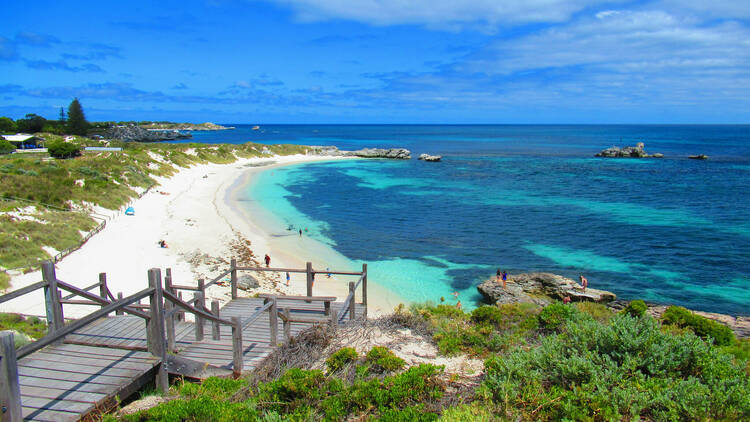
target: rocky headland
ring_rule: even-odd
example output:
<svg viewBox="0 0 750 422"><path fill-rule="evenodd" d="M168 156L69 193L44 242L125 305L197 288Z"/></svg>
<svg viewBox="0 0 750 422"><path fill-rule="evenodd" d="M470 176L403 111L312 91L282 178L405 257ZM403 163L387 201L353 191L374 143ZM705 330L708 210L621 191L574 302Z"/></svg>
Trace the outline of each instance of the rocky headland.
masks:
<svg viewBox="0 0 750 422"><path fill-rule="evenodd" d="M114 139L126 142L155 142L191 138L192 134L170 129L166 130L158 129L147 129L134 125L128 125L124 126L115 126L108 129L104 132L104 137L110 139Z"/></svg>
<svg viewBox="0 0 750 422"><path fill-rule="evenodd" d="M411 153L408 149L400 148L381 149L379 148L368 148L352 151L339 150L336 146L311 146L308 150L308 154L313 155L336 156L345 156L367 158L407 159L411 159Z"/></svg>
<svg viewBox="0 0 750 422"><path fill-rule="evenodd" d="M606 303L616 299L616 294L607 291L589 288L584 291L580 285L575 281L556 274L538 272L540 273L525 273L508 275L508 281L504 290L501 282L498 282L494 277L487 280L477 287L487 302L495 304L507 304L523 302L535 303L544 306L556 300L562 300L566 297L570 297L571 301L590 301L600 303Z"/></svg>
<svg viewBox="0 0 750 422"><path fill-rule="evenodd" d="M185 123L157 123L155 122L142 125L139 127L146 129L172 130L187 131L210 131L227 130L236 129L233 127L227 127L210 122L200 123L201 124Z"/></svg>
<svg viewBox="0 0 750 422"><path fill-rule="evenodd" d="M596 154L595 157L614 158L662 158L665 156L660 153L648 154L644 149L644 143L640 142L633 146L628 146L621 148L614 146L603 150Z"/></svg>

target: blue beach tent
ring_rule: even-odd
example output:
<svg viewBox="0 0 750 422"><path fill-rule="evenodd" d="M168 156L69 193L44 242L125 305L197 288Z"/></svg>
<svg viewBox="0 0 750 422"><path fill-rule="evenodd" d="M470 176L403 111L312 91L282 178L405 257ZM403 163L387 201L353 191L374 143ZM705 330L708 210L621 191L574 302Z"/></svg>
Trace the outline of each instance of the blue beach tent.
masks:
<svg viewBox="0 0 750 422"><path fill-rule="evenodd" d="M134 208L132 207L128 207L125 212L125 215L134 215L135 213Z"/></svg>

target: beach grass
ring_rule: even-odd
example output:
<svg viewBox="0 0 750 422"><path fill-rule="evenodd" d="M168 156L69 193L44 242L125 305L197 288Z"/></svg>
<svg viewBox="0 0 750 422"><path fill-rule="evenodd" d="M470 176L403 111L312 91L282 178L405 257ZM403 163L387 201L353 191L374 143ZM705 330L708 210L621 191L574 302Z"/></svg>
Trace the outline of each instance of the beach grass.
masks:
<svg viewBox="0 0 750 422"><path fill-rule="evenodd" d="M39 318L32 316L26 317L18 314L8 313L0 313L0 330L13 330L24 334L34 339L39 339L43 337L47 334L47 326L45 322Z"/></svg>
<svg viewBox="0 0 750 422"><path fill-rule="evenodd" d="M6 272L2 271L0 271L0 290L5 290L10 287L10 277Z"/></svg>

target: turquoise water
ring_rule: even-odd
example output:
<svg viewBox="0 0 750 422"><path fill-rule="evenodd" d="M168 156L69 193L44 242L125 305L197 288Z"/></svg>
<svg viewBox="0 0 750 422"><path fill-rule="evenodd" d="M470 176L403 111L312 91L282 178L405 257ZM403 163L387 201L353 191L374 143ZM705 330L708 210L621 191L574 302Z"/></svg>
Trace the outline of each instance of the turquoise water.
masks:
<svg viewBox="0 0 750 422"><path fill-rule="evenodd" d="M479 299L475 286L501 268L510 272L549 271L575 278L583 272L592 287L610 290L624 298L639 298L711 311L749 315L750 259L750 126L423 126L273 126L260 135L239 129L225 140L232 142L251 140L273 143L334 144L346 149L367 146L406 146L415 156L422 152L444 154L443 162L365 160L318 163L285 167L264 172L250 196L290 226L307 228L307 233L356 263L367 262L372 278L409 301L438 300L457 290L464 304ZM596 159L593 153L612 144L630 145L643 140L648 151L665 153L666 159ZM712 156L708 161L687 160L687 155L702 153ZM195 139L217 143L216 133Z"/></svg>

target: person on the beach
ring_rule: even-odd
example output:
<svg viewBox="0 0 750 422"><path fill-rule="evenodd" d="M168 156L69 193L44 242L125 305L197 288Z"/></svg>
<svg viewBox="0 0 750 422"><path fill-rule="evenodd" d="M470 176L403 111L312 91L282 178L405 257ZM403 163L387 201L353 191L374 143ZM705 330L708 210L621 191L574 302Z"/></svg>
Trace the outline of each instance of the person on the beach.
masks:
<svg viewBox="0 0 750 422"><path fill-rule="evenodd" d="M583 289L584 294L588 285L588 281L582 274L578 277L580 278L581 285Z"/></svg>
<svg viewBox="0 0 750 422"><path fill-rule="evenodd" d="M265 260L266 267L269 267L270 265L271 258L270 257L268 254L265 254L264 260Z"/></svg>
<svg viewBox="0 0 750 422"><path fill-rule="evenodd" d="M290 284L290 276L289 272L286 272L286 285L289 286Z"/></svg>
<svg viewBox="0 0 750 422"><path fill-rule="evenodd" d="M456 305L456 308L459 309L463 308L462 307L461 301L459 299Z"/></svg>
<svg viewBox="0 0 750 422"><path fill-rule="evenodd" d="M506 289L507 276L507 272L505 271L503 271L502 274L502 279L503 289Z"/></svg>
<svg viewBox="0 0 750 422"><path fill-rule="evenodd" d="M331 278L330 268L328 267L326 268L327 274L327 278Z"/></svg>
<svg viewBox="0 0 750 422"><path fill-rule="evenodd" d="M498 283L500 283L501 279L501 270L502 269L498 268L496 274L496 278Z"/></svg>
<svg viewBox="0 0 750 422"><path fill-rule="evenodd" d="M299 232L299 236L302 237L302 230L300 227Z"/></svg>

